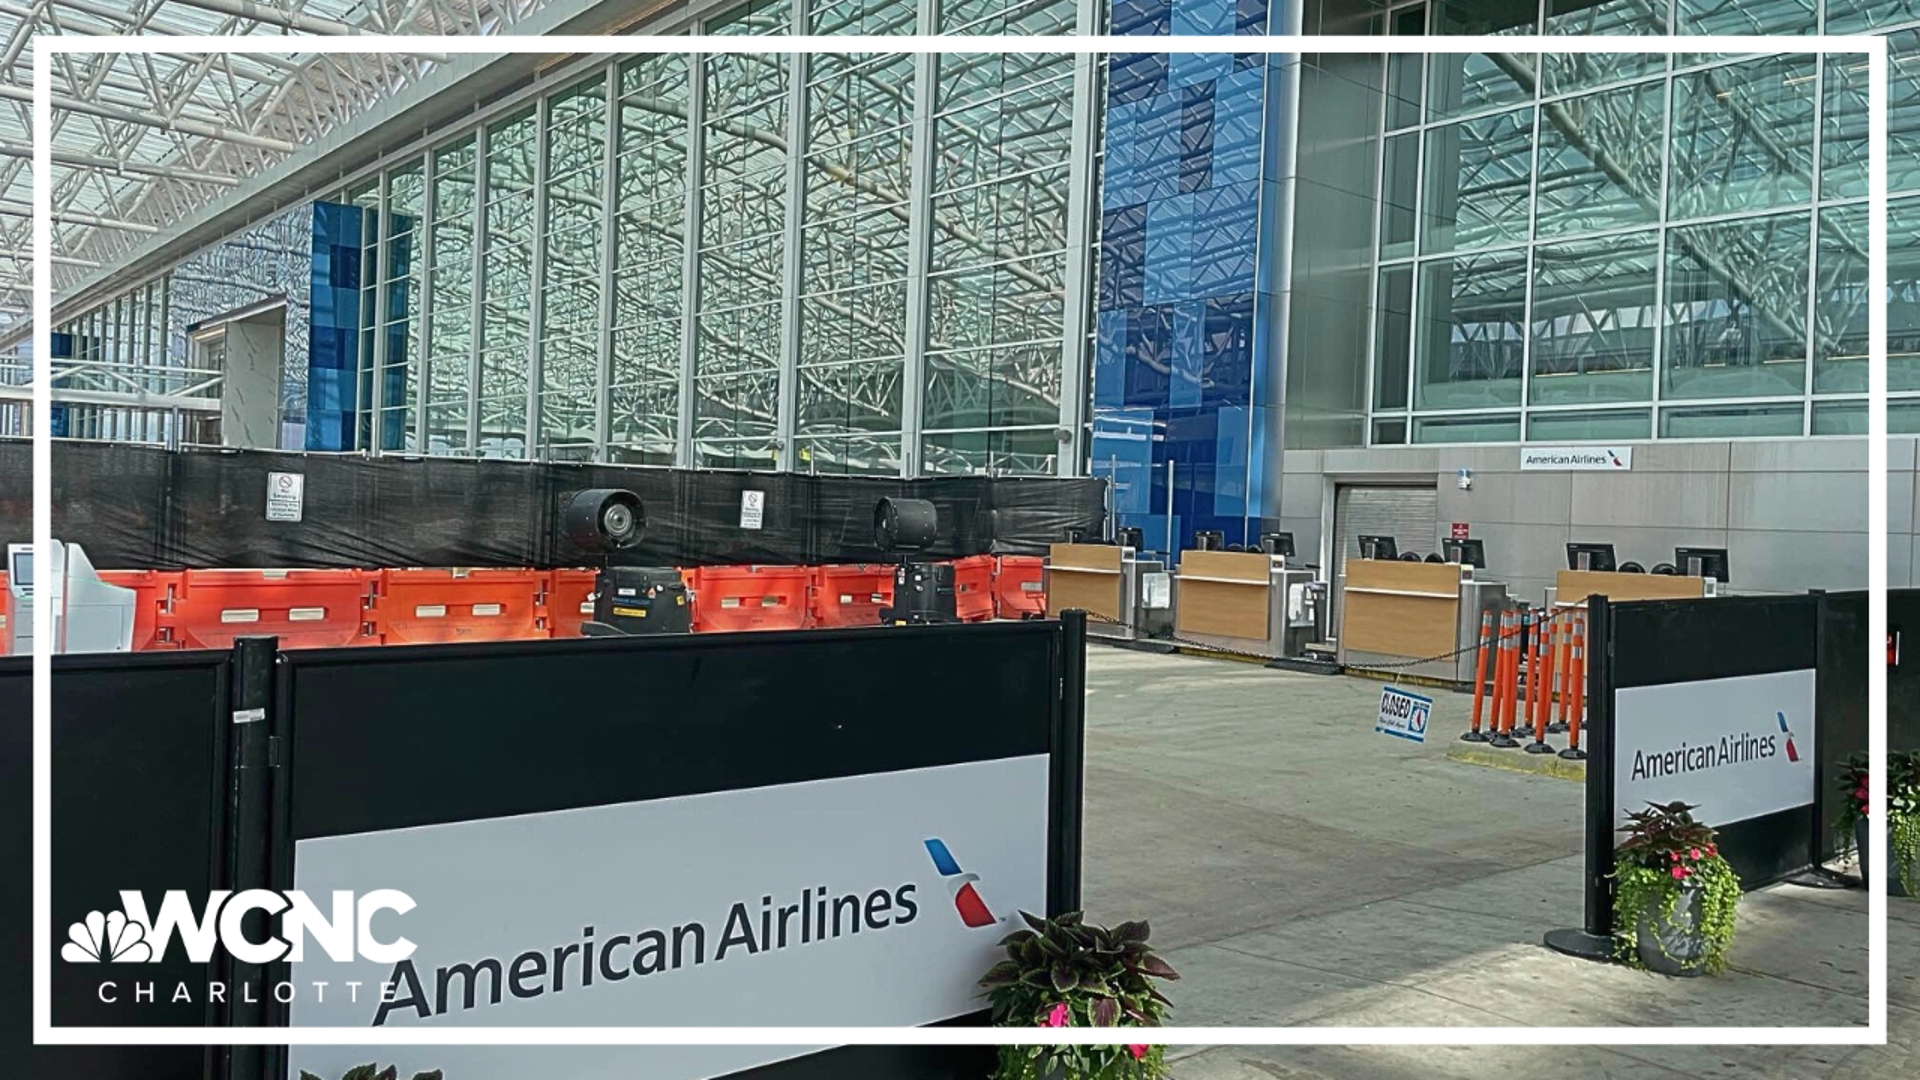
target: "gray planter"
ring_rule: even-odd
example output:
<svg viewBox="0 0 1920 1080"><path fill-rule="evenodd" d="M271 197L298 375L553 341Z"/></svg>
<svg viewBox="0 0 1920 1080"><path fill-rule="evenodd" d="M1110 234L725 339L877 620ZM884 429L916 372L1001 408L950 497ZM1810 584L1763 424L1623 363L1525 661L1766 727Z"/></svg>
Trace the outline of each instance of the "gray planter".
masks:
<svg viewBox="0 0 1920 1080"><path fill-rule="evenodd" d="M1661 974L1678 977L1692 977L1705 974L1701 961L1707 951L1701 928L1703 917L1700 890L1684 886L1676 899L1671 919L1663 919L1657 905L1642 913L1636 929L1636 951L1639 959L1648 969Z"/></svg>

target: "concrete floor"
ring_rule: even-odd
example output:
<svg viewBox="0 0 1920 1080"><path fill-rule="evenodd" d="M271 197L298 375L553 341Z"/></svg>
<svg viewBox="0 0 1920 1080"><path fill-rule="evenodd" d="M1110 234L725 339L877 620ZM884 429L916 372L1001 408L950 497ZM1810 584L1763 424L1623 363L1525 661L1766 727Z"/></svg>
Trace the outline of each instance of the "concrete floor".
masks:
<svg viewBox="0 0 1920 1080"><path fill-rule="evenodd" d="M1579 924L1581 787L1567 780L1477 767L1445 759L1447 745L1465 728L1470 698L1437 692L1429 744L1409 744L1371 731L1380 683L1273 671L1252 665L1093 647L1089 661L1085 904L1096 922L1148 917L1158 948L1185 978L1169 987L1179 1025L1506 1026L1846 1026L1866 1023L1865 895L1781 885L1748 895L1728 974L1720 979L1672 980L1557 955L1539 944L1546 929ZM1882 1048L1186 1047L1172 1054L1177 1080L1464 1077L1912 1077L1920 1071L1920 906L1896 900L1889 931L1892 1045Z"/></svg>

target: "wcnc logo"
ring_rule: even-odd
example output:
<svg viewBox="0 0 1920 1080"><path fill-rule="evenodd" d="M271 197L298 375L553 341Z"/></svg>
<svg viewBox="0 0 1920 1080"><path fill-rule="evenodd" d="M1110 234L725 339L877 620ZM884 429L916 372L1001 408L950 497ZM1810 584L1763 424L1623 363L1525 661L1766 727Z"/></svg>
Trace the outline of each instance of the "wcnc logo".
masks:
<svg viewBox="0 0 1920 1080"><path fill-rule="evenodd" d="M68 927L68 941L61 946L61 958L70 963L160 963L177 934L190 961L208 963L217 944L242 963L263 964L282 960L303 961L306 940L310 935L331 960L347 963L356 957L383 963L396 963L412 955L415 944L403 937L385 943L376 938L371 926L375 913L388 910L402 915L415 907L415 901L398 890L375 890L356 899L351 891L332 892L330 918L302 891L245 890L238 893L215 889L197 914L185 890L166 891L156 914L151 915L141 892L121 891L123 911L93 912ZM242 922L254 911L280 917L280 936L260 941L248 940Z"/></svg>

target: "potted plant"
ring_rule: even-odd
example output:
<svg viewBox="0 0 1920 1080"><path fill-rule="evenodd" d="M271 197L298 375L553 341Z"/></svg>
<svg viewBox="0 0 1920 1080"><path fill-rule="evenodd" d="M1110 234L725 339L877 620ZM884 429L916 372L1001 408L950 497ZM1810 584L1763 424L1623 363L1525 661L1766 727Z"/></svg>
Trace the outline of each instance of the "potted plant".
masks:
<svg viewBox="0 0 1920 1080"><path fill-rule="evenodd" d="M399 1068L389 1065L385 1068L381 1068L376 1065L355 1065L339 1080L399 1080ZM440 1080L440 1070L436 1069L431 1072L415 1072L412 1080ZM322 1080L317 1076L301 1067L299 1080Z"/></svg>
<svg viewBox="0 0 1920 1080"><path fill-rule="evenodd" d="M1627 840L1615 849L1614 927L1617 957L1631 964L1676 977L1723 971L1732 940L1741 886L1733 870L1717 853L1715 830L1693 819L1691 804L1675 802L1664 805L1649 804L1647 809L1629 815Z"/></svg>
<svg viewBox="0 0 1920 1080"><path fill-rule="evenodd" d="M1836 825L1843 851L1850 848L1856 851L1863 884L1869 882L1868 847L1868 804L1869 782L1867 761L1864 755L1853 755L1841 766L1837 783L1841 791L1841 802Z"/></svg>
<svg viewBox="0 0 1920 1080"><path fill-rule="evenodd" d="M1889 849L1895 871L1889 875L1889 895L1912 897L1920 896L1920 751L1891 753L1888 771L1888 805Z"/></svg>
<svg viewBox="0 0 1920 1080"><path fill-rule="evenodd" d="M989 996L994 1024L1002 1026L1091 1027L1158 1026L1170 1004L1153 981L1178 979L1177 973L1148 948L1149 928L1145 921L1123 923L1111 929L1085 923L1079 911L1044 920L1022 912L1028 926L1003 940L1007 955L979 981ZM994 1080L1154 1080L1168 1075L1163 1047L1117 1041L1114 1045L1001 1046Z"/></svg>

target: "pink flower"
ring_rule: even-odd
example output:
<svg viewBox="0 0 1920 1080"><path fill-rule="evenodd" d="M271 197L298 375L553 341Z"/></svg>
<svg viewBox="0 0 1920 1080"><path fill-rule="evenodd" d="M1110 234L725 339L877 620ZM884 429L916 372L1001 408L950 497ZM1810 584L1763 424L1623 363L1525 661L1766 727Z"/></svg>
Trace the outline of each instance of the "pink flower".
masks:
<svg viewBox="0 0 1920 1080"><path fill-rule="evenodd" d="M1046 1016L1046 1026L1053 1027L1067 1026L1069 1022L1069 1006L1064 1002L1055 1004Z"/></svg>
<svg viewBox="0 0 1920 1080"><path fill-rule="evenodd" d="M1675 865L1672 869L1672 875L1675 880L1684 880L1688 872L1683 866Z"/></svg>
<svg viewBox="0 0 1920 1080"><path fill-rule="evenodd" d="M1130 1044L1126 1047L1136 1060L1143 1059L1149 1048L1146 1044Z"/></svg>

